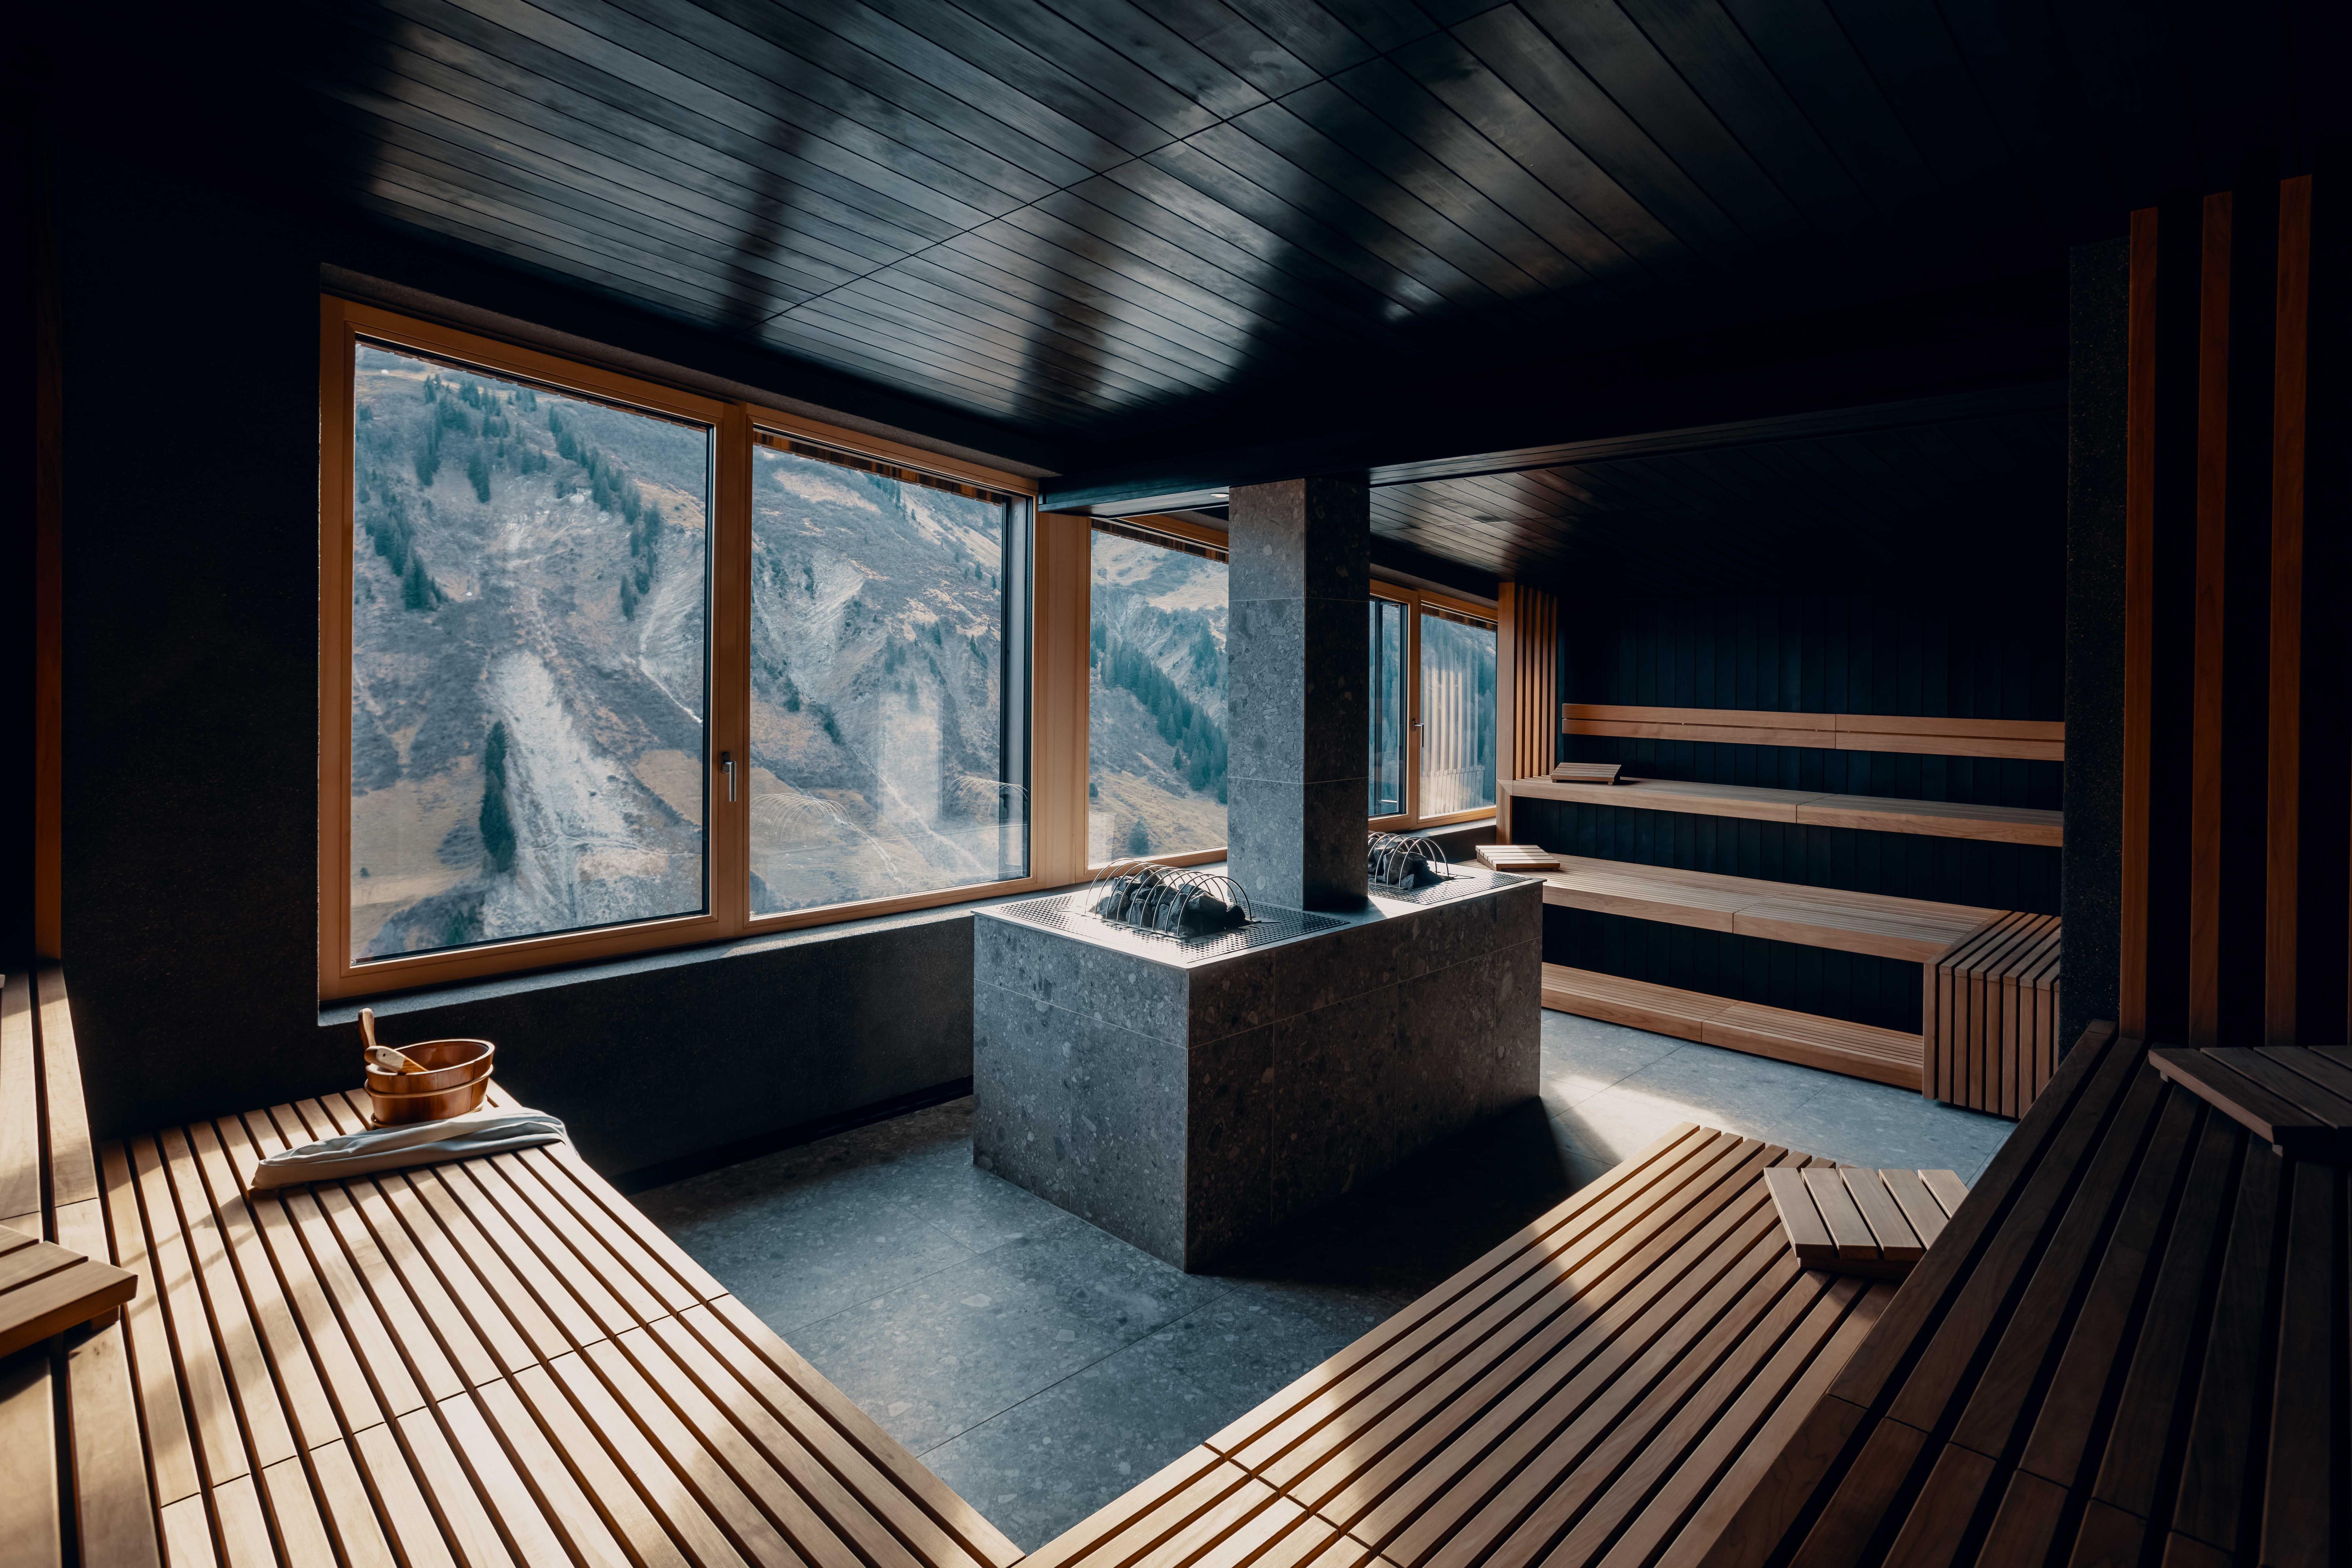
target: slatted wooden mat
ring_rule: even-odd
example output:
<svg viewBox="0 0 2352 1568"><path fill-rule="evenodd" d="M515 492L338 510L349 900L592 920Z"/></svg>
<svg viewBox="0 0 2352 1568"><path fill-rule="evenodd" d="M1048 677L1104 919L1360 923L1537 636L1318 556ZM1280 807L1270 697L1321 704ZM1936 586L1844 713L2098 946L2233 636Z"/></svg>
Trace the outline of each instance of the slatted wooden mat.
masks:
<svg viewBox="0 0 2352 1568"><path fill-rule="evenodd" d="M2149 1055L2158 1074L2197 1094L2287 1158L2352 1162L2352 1047L2287 1047L2156 1048Z"/></svg>
<svg viewBox="0 0 2352 1568"><path fill-rule="evenodd" d="M1786 1239L1799 1260L1809 1267L1870 1279L1898 1280L1907 1276L1939 1235L1966 1195L1966 1188L1951 1170L1877 1170L1843 1165L1796 1170L1778 1166L1764 1173Z"/></svg>
<svg viewBox="0 0 2352 1568"><path fill-rule="evenodd" d="M1685 1563L1696 1561L1889 1301L1892 1288L1801 1269L1783 1241L1762 1177L1766 1168L1811 1164L1807 1156L1686 1124L1525 1228L1342 1352L1028 1560L1039 1568L1080 1564L1389 1564L1389 1568Z"/></svg>
<svg viewBox="0 0 2352 1568"><path fill-rule="evenodd" d="M2342 1563L2352 1547L2345 1412L2352 1375L2352 1329L2342 1291L2352 1213L2342 1168L2283 1160L2235 1121L2154 1071L2141 1046L2101 1024L2086 1034L1972 1190L1969 1198L1706 1559L1709 1568L1928 1563L2011 1568L2154 1563L2180 1568Z"/></svg>
<svg viewBox="0 0 2352 1568"><path fill-rule="evenodd" d="M2049 1081L2061 1054L2058 1028L2062 925L2057 916L2011 912L1986 925L1927 969L1923 1010L1926 1093L1945 1102L2011 1117L2021 1116Z"/></svg>

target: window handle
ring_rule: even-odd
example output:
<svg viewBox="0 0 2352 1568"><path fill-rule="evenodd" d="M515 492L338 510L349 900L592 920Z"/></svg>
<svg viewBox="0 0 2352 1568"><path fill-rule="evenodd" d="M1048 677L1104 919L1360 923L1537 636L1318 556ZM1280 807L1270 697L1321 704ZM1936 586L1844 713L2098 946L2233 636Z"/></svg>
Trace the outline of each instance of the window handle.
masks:
<svg viewBox="0 0 2352 1568"><path fill-rule="evenodd" d="M727 799L731 804L737 801L737 781L736 762L730 751L720 753L720 764L726 778Z"/></svg>

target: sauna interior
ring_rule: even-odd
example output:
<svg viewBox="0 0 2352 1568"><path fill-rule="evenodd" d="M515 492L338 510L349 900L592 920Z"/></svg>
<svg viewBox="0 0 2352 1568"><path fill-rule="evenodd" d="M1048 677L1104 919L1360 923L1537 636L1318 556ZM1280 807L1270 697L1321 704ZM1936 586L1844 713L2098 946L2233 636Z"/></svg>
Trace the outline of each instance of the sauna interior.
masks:
<svg viewBox="0 0 2352 1568"><path fill-rule="evenodd" d="M2311 0L97 0L19 13L5 42L7 417L0 894L0 1563L41 1568L2343 1568L2352 1553L2352 11Z"/></svg>

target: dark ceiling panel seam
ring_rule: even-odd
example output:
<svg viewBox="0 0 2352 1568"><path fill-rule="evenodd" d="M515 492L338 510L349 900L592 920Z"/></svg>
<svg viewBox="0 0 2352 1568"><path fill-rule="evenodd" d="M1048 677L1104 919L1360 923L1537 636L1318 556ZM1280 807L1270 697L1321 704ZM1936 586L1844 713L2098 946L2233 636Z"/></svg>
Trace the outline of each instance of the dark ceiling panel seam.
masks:
<svg viewBox="0 0 2352 1568"><path fill-rule="evenodd" d="M990 358L1010 358L1016 365L1034 362L1066 365L1091 384L1119 384L1157 394L1172 390L1202 391L1200 378L1194 373L1171 369L1168 359L1152 360L1105 335L1092 337L1058 323L1033 335L1022 332L1018 318L1000 310L978 311L925 279L902 271L876 274L830 297L845 312L870 307L936 321L940 331L960 332L989 345Z"/></svg>
<svg viewBox="0 0 2352 1568"><path fill-rule="evenodd" d="M529 0L531 5L676 78L692 80L778 121L786 121L975 209L995 215L1052 186L957 137L944 136L928 121L895 119L890 130L881 130L622 8L616 0ZM940 149L929 152L901 138L910 129ZM961 167L941 153L982 163L987 169ZM880 109L868 103L867 111L882 117ZM682 11L709 16L689 5Z"/></svg>
<svg viewBox="0 0 2352 1568"><path fill-rule="evenodd" d="M405 101L328 85L320 90L376 124L378 139L462 169L474 169L527 193L550 206L564 208L588 220L641 232L654 247L678 249L726 268L754 265L742 256L744 236L676 205L641 195L574 165L562 164ZM757 269L802 294L815 292L854 275L849 268L797 247L786 247L787 257L757 261ZM670 234L723 247L721 255L679 244ZM626 215L664 232L614 220L614 215ZM577 178L578 185L550 175L550 166ZM583 196L597 211L578 205Z"/></svg>
<svg viewBox="0 0 2352 1568"><path fill-rule="evenodd" d="M1412 238L1336 192L1308 206L1301 200L1330 190L1234 127L1224 125L1150 154L1148 161L1174 174L1232 211L1370 282L1403 304L1425 297L1424 310L1483 303L1496 298L1494 292Z"/></svg>
<svg viewBox="0 0 2352 1568"><path fill-rule="evenodd" d="M530 271L547 277L582 279L646 302L649 308L687 321L708 322L712 306L724 300L674 292L672 281L639 272L606 258L575 250L530 231L515 228L498 217L462 209L383 176L372 176L358 191L362 204L400 221L478 244L526 265Z"/></svg>
<svg viewBox="0 0 2352 1568"><path fill-rule="evenodd" d="M1173 382L1205 391L1214 386L1213 378L1187 363L1182 355L1161 351L1134 339L1122 323L1096 321L1091 331L1078 330L1088 323L1064 324L1046 310L1013 309L1016 301L989 304L918 271L913 264L874 273L841 291L844 298L866 298L873 289L923 302L922 307L943 318L957 315L991 337L1025 343L1028 331L1041 331L1108 364L1129 366L1135 379L1157 384Z"/></svg>
<svg viewBox="0 0 2352 1568"><path fill-rule="evenodd" d="M753 219L762 198L749 184L719 178L650 145L557 113L476 76L391 41L381 41L387 69L376 75L380 90L488 135L496 135L551 162L562 163L653 201L670 204L730 227ZM797 211L794 228L782 231L792 247L820 258L866 265L887 262L904 253L905 246L886 247L857 230ZM403 30L412 35L423 30L411 26Z"/></svg>
<svg viewBox="0 0 2352 1568"><path fill-rule="evenodd" d="M818 5L797 0L705 0L723 15L793 55L803 54L803 32L778 23L786 15L859 52L861 69L886 72L895 89L915 99L936 99L960 106L963 117L978 116L1003 126L1009 134L1069 165L1088 168L1106 166L1130 154L1124 146L991 76L972 63L853 0L834 0ZM1032 171L1059 185L1067 180L1041 168ZM1008 144L996 148L1000 155L1021 163ZM949 123L940 113L919 110L944 127Z"/></svg>
<svg viewBox="0 0 2352 1568"><path fill-rule="evenodd" d="M451 0L609 74L642 83L658 83L664 96L762 140L779 126L795 126L794 145L800 155L886 195L966 227L1012 201L907 150L880 144L885 139L861 135L874 153L856 148L832 134L824 116L809 114L807 125L729 92L524 0ZM904 162L927 166L944 181L938 185L898 165ZM720 73L739 80L748 73L721 68ZM640 26L619 28L637 35L649 31ZM950 194L950 186L961 186L964 195Z"/></svg>
<svg viewBox="0 0 2352 1568"><path fill-rule="evenodd" d="M1781 184L1743 143L1616 0L1588 0L1572 5L1561 0L1520 0L1520 7L1689 181L1754 241L1782 240L1800 231L1820 232Z"/></svg>
<svg viewBox="0 0 2352 1568"><path fill-rule="evenodd" d="M1238 60L1211 51L1192 36L1165 26L1152 15L1120 0L1049 0L1048 9L1193 101L1226 119L1246 111L1255 104L1296 87L1307 68L1276 41L1221 6L1174 0L1158 0L1156 9L1174 18L1197 23L1218 18L1245 30L1255 38L1225 42L1226 54L1240 56ZM1230 28L1200 30L1209 40Z"/></svg>
<svg viewBox="0 0 2352 1568"><path fill-rule="evenodd" d="M1203 291L1161 289L1150 278L1103 264L1020 226L1005 223L984 226L957 238L947 249L1005 276L1024 279L1028 288L1064 298L1084 308L1110 316L1175 348L1224 361L1231 351L1230 334L1248 327L1214 310L1213 297L1197 301L1185 296Z"/></svg>
<svg viewBox="0 0 2352 1568"><path fill-rule="evenodd" d="M1582 270L1596 287L1613 295L1645 276L1638 261L1569 201L1452 107L1411 77L1392 60L1383 57L1347 73L1332 83L1367 114L1378 119Z"/></svg>
<svg viewBox="0 0 2352 1568"><path fill-rule="evenodd" d="M1070 403L1090 408L1104 405L1106 390L1129 389L1146 395L1166 395L1165 384L1138 383L1097 366L1089 366L1064 353L1040 353L1026 360L1007 357L968 341L969 336L903 323L882 311L857 309L852 298L837 293L827 296L793 319L812 324L829 323L841 331L870 333L875 352L887 352L911 362L954 365L964 378L995 384L1012 392L1059 388Z"/></svg>
<svg viewBox="0 0 2352 1568"><path fill-rule="evenodd" d="M455 41L466 57L450 64L514 90L533 80L557 85L583 109L599 104L625 118L630 130L650 147L661 142L681 162L703 159L745 174L738 183L757 192L773 179L792 182L793 210L817 210L831 221L866 233L877 242L903 250L956 231L953 222L840 172L819 165L740 127L649 90L586 61L463 9L452 0L377 0L382 8L409 18L411 26ZM550 105L550 111L577 121L571 108ZM500 79L519 72L512 83Z"/></svg>
<svg viewBox="0 0 2352 1568"><path fill-rule="evenodd" d="M1543 287L1541 280L1463 226L1294 113L1285 101L1255 110L1234 123L1239 132L1332 195L1332 202L1349 202L1498 297L1517 299Z"/></svg>
<svg viewBox="0 0 2352 1568"><path fill-rule="evenodd" d="M1423 41L1394 57L1398 64L1579 213L1642 267L1648 282L1687 277L1705 270L1687 247L1572 141L1457 40L1446 36Z"/></svg>
<svg viewBox="0 0 2352 1568"><path fill-rule="evenodd" d="M1282 99L1278 106L1503 259L1545 286L1592 285L1591 275L1548 240L1476 187L1331 82L1324 80Z"/></svg>
<svg viewBox="0 0 2352 1568"><path fill-rule="evenodd" d="M1118 287L1137 289L1136 304L1172 321L1209 323L1193 329L1203 341L1214 340L1221 358L1237 353L1236 338L1245 342L1264 331L1265 308L1274 301L1254 284L1226 273L1128 226L1152 251L1151 256L1040 208L1033 207L974 232L1009 251L1031 257L1056 270L1086 277L1106 290ZM1216 277L1216 287L1209 287L1162 264L1161 258ZM1319 321L1297 331L1297 336L1344 342ZM1089 208L1107 229L1118 226L1108 216Z"/></svg>
<svg viewBox="0 0 2352 1568"><path fill-rule="evenodd" d="M866 70L882 76L901 96L891 97L835 68L850 62L820 61L738 19L749 9L728 0L700 0L694 5L661 7L658 16L637 15L646 25L710 58L729 60L761 80L1021 201L1084 175L1095 164L1066 155L1017 132L1000 119L929 87L845 39L838 41ZM633 0L594 0L604 5L629 9ZM839 36L824 33L804 36L796 42ZM711 8L725 5L735 16Z"/></svg>
<svg viewBox="0 0 2352 1568"><path fill-rule="evenodd" d="M1065 428L1076 425L1094 410L1044 383L1032 383L1009 394L998 382L964 375L959 371L913 360L881 358L867 339L836 331L822 319L795 318L762 324L763 339L827 363L843 356L867 367L867 374L927 396L939 397L943 387L959 389L963 396L1003 417L1031 419Z"/></svg>
<svg viewBox="0 0 2352 1568"><path fill-rule="evenodd" d="M1712 254L1724 246L1736 253L1749 250L1755 242L1624 110L1517 5L1504 5L1453 28L1453 36L1591 161L1621 190L1692 252Z"/></svg>
<svg viewBox="0 0 2352 1568"><path fill-rule="evenodd" d="M449 177L459 171L414 153L387 138L378 143L377 174L387 176L396 171L402 183L459 208L495 216L518 228L538 233L648 274L668 278L676 287L706 290L739 324L760 319L760 310L745 310L741 283L706 258L653 240L631 229L615 232L617 226L571 211L556 212L504 182L468 182Z"/></svg>
<svg viewBox="0 0 2352 1568"><path fill-rule="evenodd" d="M970 344L975 353L992 362L1063 367L1070 377L1089 389L1113 384L1156 395L1173 389L1200 390L1192 379L1166 373L1129 353L1108 353L1103 342L1092 342L1067 328L1055 327L1040 336L1025 336L1014 326L1004 325L1002 312L979 312L934 297L940 290L918 291L924 280L900 273L876 274L830 296L826 302L845 317L869 309Z"/></svg>

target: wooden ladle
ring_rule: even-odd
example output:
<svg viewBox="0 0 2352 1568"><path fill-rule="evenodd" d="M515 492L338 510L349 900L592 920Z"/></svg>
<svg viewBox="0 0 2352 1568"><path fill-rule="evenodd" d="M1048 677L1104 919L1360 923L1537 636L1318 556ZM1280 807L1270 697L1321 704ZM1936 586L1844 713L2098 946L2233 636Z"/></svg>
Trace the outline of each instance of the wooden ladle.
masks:
<svg viewBox="0 0 2352 1568"><path fill-rule="evenodd" d="M376 1038L373 1009L364 1007L360 1010L359 1018L368 1059L379 1069L389 1072L420 1073L429 1070L395 1048L381 1045Z"/></svg>

